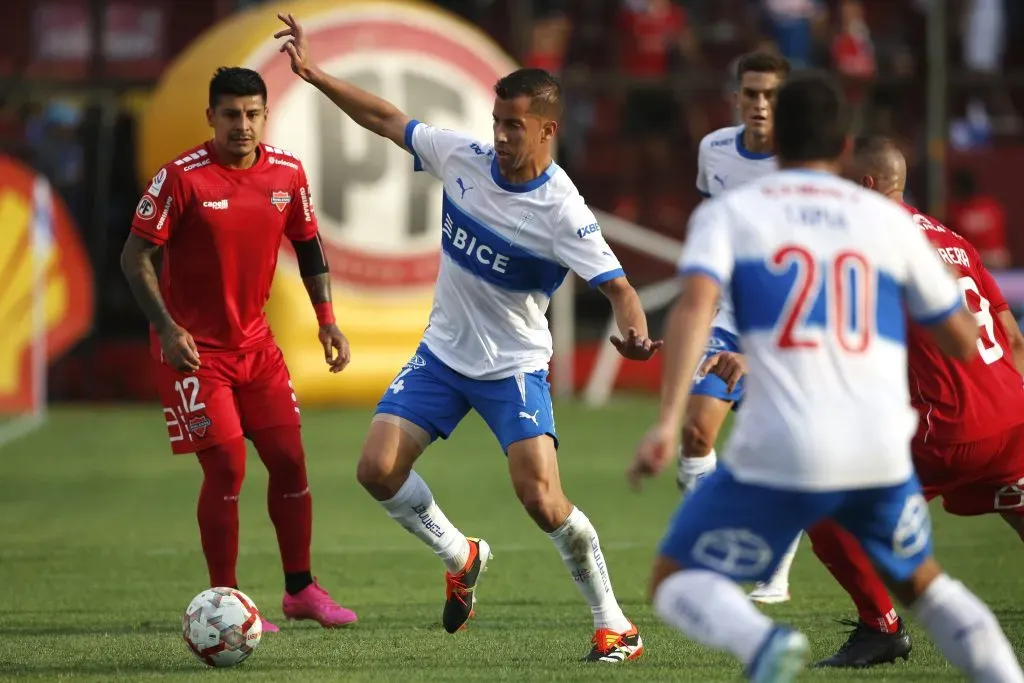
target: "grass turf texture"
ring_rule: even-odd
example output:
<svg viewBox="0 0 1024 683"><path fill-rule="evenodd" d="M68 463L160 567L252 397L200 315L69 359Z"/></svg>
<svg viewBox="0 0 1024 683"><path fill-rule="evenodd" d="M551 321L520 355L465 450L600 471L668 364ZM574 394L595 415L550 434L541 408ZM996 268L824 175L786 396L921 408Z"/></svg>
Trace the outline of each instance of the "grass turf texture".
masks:
<svg viewBox="0 0 1024 683"><path fill-rule="evenodd" d="M596 412L573 404L557 406L563 484L570 498L590 517L600 534L616 592L627 615L639 625L648 650L640 660L622 665L586 665L576 662L589 648L591 617L552 544L521 510L508 482L505 460L481 420L471 415L450 440L433 446L418 467L445 512L463 532L488 539L496 555L481 583L477 615L468 630L449 636L440 626L444 586L442 563L387 515L354 481L354 467L369 419L369 411L304 411L304 432L315 511L313 571L338 600L360 613L358 625L330 632L309 623L284 623L280 610L282 584L274 534L265 510L266 473L252 451L241 503L240 586L283 632L266 635L251 659L231 670L209 671L188 653L179 633L179 616L192 597L207 586L194 512L201 471L191 458L170 456L159 408L58 408L43 429L0 450L0 680L209 680L212 675L256 681L386 680L419 681L581 680L736 681L741 670L730 658L690 643L658 621L644 599L650 559L678 497L669 473L638 497L628 490L622 475L635 443L655 412L650 401L624 399ZM992 605L1020 655L1024 654L1024 580L1020 568L1021 548L1007 527L995 518L955 519L935 507L935 541L940 561ZM855 616L846 597L812 555L805 538L792 573L792 602L765 610L806 631L815 659L831 654L846 638L835 618ZM915 624L915 649L910 662L863 672L807 672L806 680L960 681Z"/></svg>

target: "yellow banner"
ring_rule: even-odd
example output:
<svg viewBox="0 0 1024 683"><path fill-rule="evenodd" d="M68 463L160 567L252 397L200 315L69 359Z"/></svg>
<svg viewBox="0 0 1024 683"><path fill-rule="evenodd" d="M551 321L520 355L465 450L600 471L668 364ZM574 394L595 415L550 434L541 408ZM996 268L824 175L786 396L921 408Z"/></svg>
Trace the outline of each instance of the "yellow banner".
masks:
<svg viewBox="0 0 1024 683"><path fill-rule="evenodd" d="M46 364L60 356L89 331L93 318L93 275L78 229L64 204L43 177L13 159L0 155L0 413L26 411L44 399Z"/></svg>

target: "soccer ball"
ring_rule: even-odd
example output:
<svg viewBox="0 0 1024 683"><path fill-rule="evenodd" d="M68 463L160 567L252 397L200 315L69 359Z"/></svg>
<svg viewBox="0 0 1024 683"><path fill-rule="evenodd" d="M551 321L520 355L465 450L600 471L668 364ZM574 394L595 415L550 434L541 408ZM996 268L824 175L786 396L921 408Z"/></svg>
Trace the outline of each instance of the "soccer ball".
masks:
<svg viewBox="0 0 1024 683"><path fill-rule="evenodd" d="M229 667L244 661L259 645L262 634L262 621L258 610L250 598L237 589L226 587L216 587L204 591L193 599L182 616L182 637L197 659L212 667Z"/></svg>

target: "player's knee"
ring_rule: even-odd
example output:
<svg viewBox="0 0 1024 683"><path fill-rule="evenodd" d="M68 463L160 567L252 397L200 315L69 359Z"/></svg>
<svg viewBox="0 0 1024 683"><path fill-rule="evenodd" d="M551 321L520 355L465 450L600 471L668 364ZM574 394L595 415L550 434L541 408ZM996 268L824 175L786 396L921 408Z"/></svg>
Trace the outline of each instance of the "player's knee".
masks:
<svg viewBox="0 0 1024 683"><path fill-rule="evenodd" d="M408 471L401 471L395 465L395 460L378 451L364 451L356 467L356 476L358 483L377 500L387 500L395 496L409 473Z"/></svg>
<svg viewBox="0 0 1024 683"><path fill-rule="evenodd" d="M198 452L197 457L204 473L203 483L204 487L215 489L225 495L236 495L240 492L245 475L245 446L242 438L238 440L208 448Z"/></svg>
<svg viewBox="0 0 1024 683"><path fill-rule="evenodd" d="M686 456L691 457L700 457L708 455L714 446L714 435L711 431L707 429L696 420L690 420L683 426L682 437L683 451Z"/></svg>
<svg viewBox="0 0 1024 683"><path fill-rule="evenodd" d="M942 570L934 558L929 557L918 566L909 577L904 580L897 580L887 576L883 577L890 591L899 603L909 608L914 606L917 601L926 591L933 581L943 574Z"/></svg>
<svg viewBox="0 0 1024 683"><path fill-rule="evenodd" d="M282 427L258 431L252 434L251 438L259 456L269 473L271 487L283 486L290 491L297 491L307 487L305 457L300 430L296 427Z"/></svg>
<svg viewBox="0 0 1024 683"><path fill-rule="evenodd" d="M516 493L525 510L538 525L547 532L552 532L562 524L571 512L572 507L559 486L545 479L538 478L525 482L519 482L515 484Z"/></svg>

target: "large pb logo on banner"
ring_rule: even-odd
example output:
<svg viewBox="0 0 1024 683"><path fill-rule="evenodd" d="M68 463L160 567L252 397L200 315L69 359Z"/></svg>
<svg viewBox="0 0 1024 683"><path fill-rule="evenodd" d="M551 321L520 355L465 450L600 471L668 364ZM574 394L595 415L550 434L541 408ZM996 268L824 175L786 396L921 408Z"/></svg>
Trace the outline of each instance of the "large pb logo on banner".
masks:
<svg viewBox="0 0 1024 683"><path fill-rule="evenodd" d="M268 85L270 110L264 141L299 156L306 168L333 275L339 318L353 345L353 362L345 377L351 379L379 360L365 398L376 397L409 355L425 323L439 260L441 201L440 183L425 172L413 173L411 155L356 125L324 95L294 75L272 34L281 27L273 10L259 7L228 19L197 40L170 69L149 107L142 129L141 168L146 178L181 151L211 136L205 124L206 85L217 66L238 64L260 71ZM314 60L330 73L385 98L414 118L490 141L494 82L517 66L481 31L430 5L416 2L308 0L280 8L295 15L305 26ZM292 324L308 306L301 284L286 308ZM273 301L267 312L283 347L285 331ZM299 390L303 390L302 372L286 349ZM291 286L283 275L275 281L275 297ZM391 339L394 345L387 358L375 358ZM358 342L365 331L366 349Z"/></svg>

